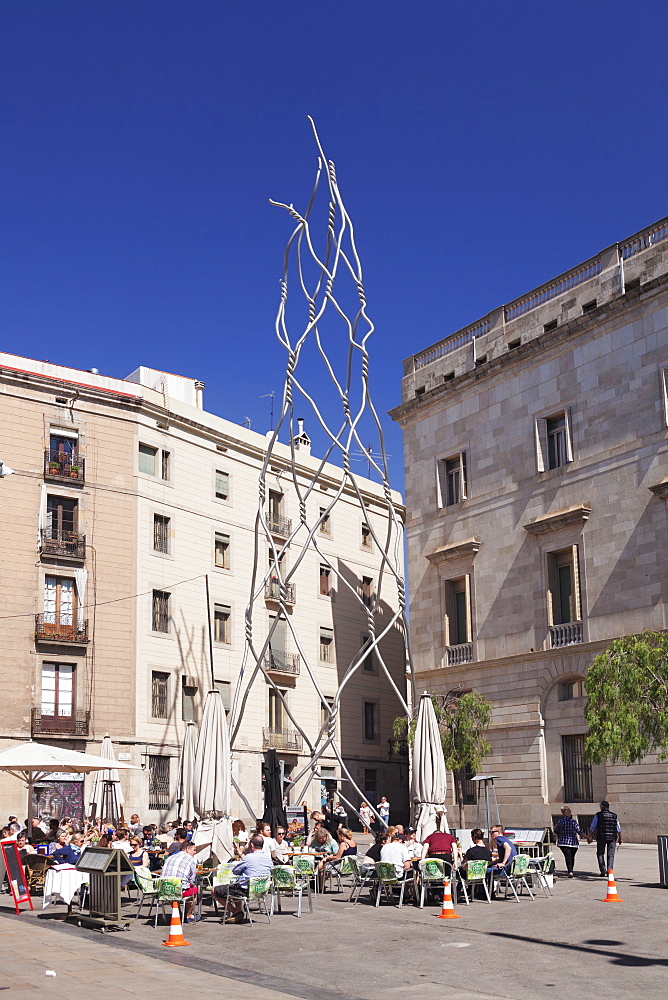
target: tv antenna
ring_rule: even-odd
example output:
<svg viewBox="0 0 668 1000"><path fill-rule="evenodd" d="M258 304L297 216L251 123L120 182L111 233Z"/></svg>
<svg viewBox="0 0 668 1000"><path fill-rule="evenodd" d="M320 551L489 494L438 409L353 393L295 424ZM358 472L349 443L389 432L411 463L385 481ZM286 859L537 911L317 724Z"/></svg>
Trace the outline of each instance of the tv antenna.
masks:
<svg viewBox="0 0 668 1000"><path fill-rule="evenodd" d="M247 429L251 429L252 425L252 419L248 416L247 415L244 419L243 424Z"/></svg>
<svg viewBox="0 0 668 1000"><path fill-rule="evenodd" d="M366 448L362 445L362 450L357 452L353 452L353 461L366 461L368 469L368 478L371 479L372 463L375 465L375 459L378 458L383 459L383 453L385 458L392 457L386 452L380 451L376 452L370 443Z"/></svg>
<svg viewBox="0 0 668 1000"><path fill-rule="evenodd" d="M270 431L274 432L273 431L274 413L274 398L276 395L275 391L272 390L266 394L261 395L259 398L270 398Z"/></svg>

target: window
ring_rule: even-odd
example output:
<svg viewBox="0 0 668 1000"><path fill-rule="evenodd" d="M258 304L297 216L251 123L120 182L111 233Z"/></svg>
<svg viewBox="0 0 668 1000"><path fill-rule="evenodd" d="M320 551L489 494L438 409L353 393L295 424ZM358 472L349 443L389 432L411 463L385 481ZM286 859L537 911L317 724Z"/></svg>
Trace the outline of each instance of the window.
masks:
<svg viewBox="0 0 668 1000"><path fill-rule="evenodd" d="M372 800L371 804L375 806L375 800L377 797L376 788L377 790L377 771L374 769L364 769L364 791L366 798Z"/></svg>
<svg viewBox="0 0 668 1000"><path fill-rule="evenodd" d="M457 771L453 772L456 800L458 805L475 805L477 801L476 784L472 779L475 777L475 773L469 765Z"/></svg>
<svg viewBox="0 0 668 1000"><path fill-rule="evenodd" d="M229 498L229 474L220 470L216 470L215 475L215 497L218 499L227 501Z"/></svg>
<svg viewBox="0 0 668 1000"><path fill-rule="evenodd" d="M558 684L558 701L567 701L585 697L584 684L582 680L569 680Z"/></svg>
<svg viewBox="0 0 668 1000"><path fill-rule="evenodd" d="M584 734L561 736L562 746L562 760L564 783L564 802L591 802L593 797L591 765L586 762L584 754Z"/></svg>
<svg viewBox="0 0 668 1000"><path fill-rule="evenodd" d="M321 563L319 571L319 592L321 596L329 597L331 594L331 571L329 566Z"/></svg>
<svg viewBox="0 0 668 1000"><path fill-rule="evenodd" d="M153 523L154 530L153 535L153 547L154 551L162 553L169 553L169 532L170 518L162 515L154 514Z"/></svg>
<svg viewBox="0 0 668 1000"><path fill-rule="evenodd" d="M231 707L231 681L214 680L214 688L219 691L226 714L230 713Z"/></svg>
<svg viewBox="0 0 668 1000"><path fill-rule="evenodd" d="M366 607L371 608L373 604L373 579L369 577L364 576L363 575L359 593L363 603Z"/></svg>
<svg viewBox="0 0 668 1000"><path fill-rule="evenodd" d="M71 718L74 713L74 688L75 668L74 664L42 663L41 701L41 712L43 716L63 718Z"/></svg>
<svg viewBox="0 0 668 1000"><path fill-rule="evenodd" d="M362 524L361 529L361 546L366 549L372 549L372 539L371 528L366 524Z"/></svg>
<svg viewBox="0 0 668 1000"><path fill-rule="evenodd" d="M219 533L215 534L214 552L215 558L215 567L223 569L230 569L230 535Z"/></svg>
<svg viewBox="0 0 668 1000"><path fill-rule="evenodd" d="M326 627L320 627L319 632L319 657L322 662L333 662L333 629Z"/></svg>
<svg viewBox="0 0 668 1000"><path fill-rule="evenodd" d="M214 640L221 643L230 644L231 640L231 607L222 605L214 605L214 620L213 624L214 628Z"/></svg>
<svg viewBox="0 0 668 1000"><path fill-rule="evenodd" d="M335 699L332 697L325 697L325 701L326 705L321 702L320 709L321 707L321 729L327 730L329 724L330 710L333 708Z"/></svg>
<svg viewBox="0 0 668 1000"><path fill-rule="evenodd" d="M378 742L378 703L365 701L364 704L364 740L368 742Z"/></svg>
<svg viewBox="0 0 668 1000"><path fill-rule="evenodd" d="M58 428L52 428L50 432L49 445L49 459L58 463L61 467L68 468L76 461L77 454L78 438L77 432L67 430Z"/></svg>
<svg viewBox="0 0 668 1000"><path fill-rule="evenodd" d="M467 498L466 453L463 451L456 456L438 461L437 469L438 475L438 491L439 507L445 507L453 505Z"/></svg>
<svg viewBox="0 0 668 1000"><path fill-rule="evenodd" d="M182 679L182 721L187 722L196 722L196 712L195 701L198 689L196 685L192 684L192 678L183 676Z"/></svg>
<svg viewBox="0 0 668 1000"><path fill-rule="evenodd" d="M58 540L67 540L77 532L78 500L49 495L47 499L47 515L46 538Z"/></svg>
<svg viewBox="0 0 668 1000"><path fill-rule="evenodd" d="M139 457L138 466L139 472L152 476L156 475L157 456L158 450L150 446L139 443Z"/></svg>
<svg viewBox="0 0 668 1000"><path fill-rule="evenodd" d="M162 591L154 590L152 596L152 630L156 632L169 633L170 606L170 594Z"/></svg>
<svg viewBox="0 0 668 1000"><path fill-rule="evenodd" d="M470 577L465 576L457 579L445 581L446 646L455 646L471 642L470 601Z"/></svg>
<svg viewBox="0 0 668 1000"><path fill-rule="evenodd" d="M44 614L44 623L49 624L74 626L76 622L77 603L74 579L70 578L47 575L45 579Z"/></svg>
<svg viewBox="0 0 668 1000"><path fill-rule="evenodd" d="M329 536L331 535L331 525L330 514L327 512L327 508L321 507L319 511L320 522L319 526L319 530L321 534Z"/></svg>
<svg viewBox="0 0 668 1000"><path fill-rule="evenodd" d="M171 459L170 452L162 449L161 456L161 478L166 481L168 481L170 477L170 469Z"/></svg>
<svg viewBox="0 0 668 1000"><path fill-rule="evenodd" d="M561 467L573 461L571 422L570 417L570 407L561 412L547 418L540 418L536 420L535 431L537 455L537 471L542 472Z"/></svg>
<svg viewBox="0 0 668 1000"><path fill-rule="evenodd" d="M362 662L362 668L364 672L374 673L375 671L373 655L373 651L369 651L365 656ZM362 649L370 642L370 637L366 635L362 637Z"/></svg>
<svg viewBox="0 0 668 1000"><path fill-rule="evenodd" d="M269 641L269 647L272 665L278 668L285 667L286 654L287 648L287 623L285 618L273 615L269 617L269 623L271 634Z"/></svg>
<svg viewBox="0 0 668 1000"><path fill-rule="evenodd" d="M152 703L151 714L152 718L168 719L168 690L169 674L164 672L152 671Z"/></svg>
<svg viewBox="0 0 668 1000"><path fill-rule="evenodd" d="M278 691L272 688L269 691L269 729L273 732L280 732L284 730L284 706ZM287 690L281 690L280 693L284 698L287 694Z"/></svg>
<svg viewBox="0 0 668 1000"><path fill-rule="evenodd" d="M550 625L560 625L581 620L580 596L578 564L578 546L574 545L567 548L547 555L548 567L548 617Z"/></svg>
<svg viewBox="0 0 668 1000"><path fill-rule="evenodd" d="M170 758L166 756L154 755L149 755L148 763L149 779L149 810L159 810L169 808L170 800Z"/></svg>
<svg viewBox="0 0 668 1000"><path fill-rule="evenodd" d="M661 372L661 384L663 401L664 423L668 426L668 367L664 367Z"/></svg>
<svg viewBox="0 0 668 1000"><path fill-rule="evenodd" d="M276 491L269 490L268 507L270 517L277 520L281 518L283 514L283 494Z"/></svg>

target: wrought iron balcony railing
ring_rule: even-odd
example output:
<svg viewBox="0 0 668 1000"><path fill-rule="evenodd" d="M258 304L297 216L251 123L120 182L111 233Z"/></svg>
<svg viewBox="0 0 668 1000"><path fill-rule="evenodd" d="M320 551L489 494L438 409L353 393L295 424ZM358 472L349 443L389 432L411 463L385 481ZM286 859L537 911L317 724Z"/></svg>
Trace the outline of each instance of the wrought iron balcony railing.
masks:
<svg viewBox="0 0 668 1000"><path fill-rule="evenodd" d="M267 727L263 729L263 749L273 749L290 751L300 753L302 750L303 741L300 733L294 730L286 729L277 730Z"/></svg>
<svg viewBox="0 0 668 1000"><path fill-rule="evenodd" d="M268 527L271 534L282 537L289 537L292 530L292 520L286 517L268 512L266 518Z"/></svg>
<svg viewBox="0 0 668 1000"><path fill-rule="evenodd" d="M583 642L583 623L580 621L573 622L550 626L550 648L557 648Z"/></svg>
<svg viewBox="0 0 668 1000"><path fill-rule="evenodd" d="M48 715L33 707L31 715L31 736L49 735L80 736L89 736L90 713L86 711L75 711L70 716Z"/></svg>
<svg viewBox="0 0 668 1000"><path fill-rule="evenodd" d="M69 480L80 483L84 483L85 473L85 459L76 452L70 454L62 452L46 450L44 454L44 475L50 479Z"/></svg>
<svg viewBox="0 0 668 1000"><path fill-rule="evenodd" d="M89 642L88 631L88 620L84 620L80 625L69 617L70 621L62 621L67 616L46 613L35 615L35 639L39 642L58 643L74 645L86 644ZM60 617L60 621L55 620Z"/></svg>
<svg viewBox="0 0 668 1000"><path fill-rule="evenodd" d="M395 758L408 759L409 753L409 744L407 739L403 738L393 738L388 740L389 748L389 754L390 758Z"/></svg>
<svg viewBox="0 0 668 1000"><path fill-rule="evenodd" d="M41 529L41 551L42 555L63 557L80 560L84 560L86 547L85 536L74 532L54 530L50 528Z"/></svg>
<svg viewBox="0 0 668 1000"><path fill-rule="evenodd" d="M291 653L279 650L271 650L265 654L264 661L264 666L266 670L297 676L300 672L300 655L297 653Z"/></svg>
<svg viewBox="0 0 668 1000"><path fill-rule="evenodd" d="M472 662L473 660L473 644L469 642L450 646L446 648L447 660L448 666L452 666Z"/></svg>
<svg viewBox="0 0 668 1000"><path fill-rule="evenodd" d="M265 599L275 601L281 601L281 585L279 579L273 578L265 582ZM285 605L294 605L296 602L296 585L288 583L283 585L284 593Z"/></svg>

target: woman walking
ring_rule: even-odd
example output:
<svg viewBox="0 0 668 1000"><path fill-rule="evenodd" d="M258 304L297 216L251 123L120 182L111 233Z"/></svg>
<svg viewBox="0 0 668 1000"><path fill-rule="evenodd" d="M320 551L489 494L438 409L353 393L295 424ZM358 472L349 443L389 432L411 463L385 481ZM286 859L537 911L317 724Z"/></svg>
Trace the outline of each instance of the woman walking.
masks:
<svg viewBox="0 0 668 1000"><path fill-rule="evenodd" d="M557 845L563 853L569 879L574 877L575 856L579 846L579 838L583 836L582 830L577 822L572 816L571 808L565 805L561 809L562 816L557 821L555 828L555 833L557 837Z"/></svg>

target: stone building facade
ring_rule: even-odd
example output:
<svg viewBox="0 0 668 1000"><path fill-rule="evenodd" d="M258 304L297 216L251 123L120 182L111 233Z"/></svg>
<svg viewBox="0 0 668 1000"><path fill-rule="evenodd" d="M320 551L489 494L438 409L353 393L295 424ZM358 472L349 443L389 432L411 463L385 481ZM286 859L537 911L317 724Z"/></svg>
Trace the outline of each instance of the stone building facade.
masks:
<svg viewBox="0 0 668 1000"><path fill-rule="evenodd" d="M667 531L668 457L668 220L662 220L405 361L402 404L391 413L404 429L411 634L418 685L444 694L453 689L478 689L493 703L492 750L483 771L494 775L503 822L523 826L547 826L565 802L583 818L594 813L601 796L611 800L629 840L652 842L668 821L666 765L649 758L636 767L612 766L589 767L583 757L584 717L583 679L593 658L618 636L668 627L666 573L661 555ZM467 821L475 822L475 807L469 805Z"/></svg>
<svg viewBox="0 0 668 1000"><path fill-rule="evenodd" d="M16 473L3 481L1 604L3 621L2 665L4 694L0 718L0 749L29 738L97 753L105 733L111 734L117 754L141 768L122 777L127 813L137 811L145 822L174 818L178 758L187 720L199 721L212 679L230 708L244 655L244 612L249 598L259 474L268 439L203 410L203 383L141 367L123 380L0 353L0 456ZM407 799L407 762L389 756L389 739L399 703L371 658L345 691L340 712L340 743L346 764L368 796L385 794L401 807ZM324 595L318 554L313 551L296 572L290 614L325 698L334 696L341 676L364 640L366 613L333 586ZM306 762L302 742L263 681L253 687L233 749L233 774L255 813L262 810L261 765L266 748L275 747L287 773ZM347 488L318 539L322 550L352 584L375 591L382 557L363 529L360 504ZM320 701L284 628L272 644L271 675L307 733L315 739L323 720ZM269 503L280 507L276 541L283 545L287 522L300 513L289 471L290 446L277 444L272 459ZM41 783L41 810L88 813L89 782L57 777ZM343 470L326 463L309 501L313 520L339 487ZM381 647L398 687L404 687L403 636L394 630ZM23 814L25 792L14 778L0 775L0 812ZM380 529L386 507L381 485L361 478L362 495ZM297 479L309 480L321 464L304 443L298 451ZM214 677L210 670L205 578L208 574L213 635ZM268 589L259 628L268 628L279 607ZM378 613L396 606L396 592L386 577ZM322 778L340 776L335 758L322 758ZM305 793L310 808L321 805L319 779ZM250 809L237 798L234 812L248 821ZM268 562L268 548L260 553L261 574Z"/></svg>

